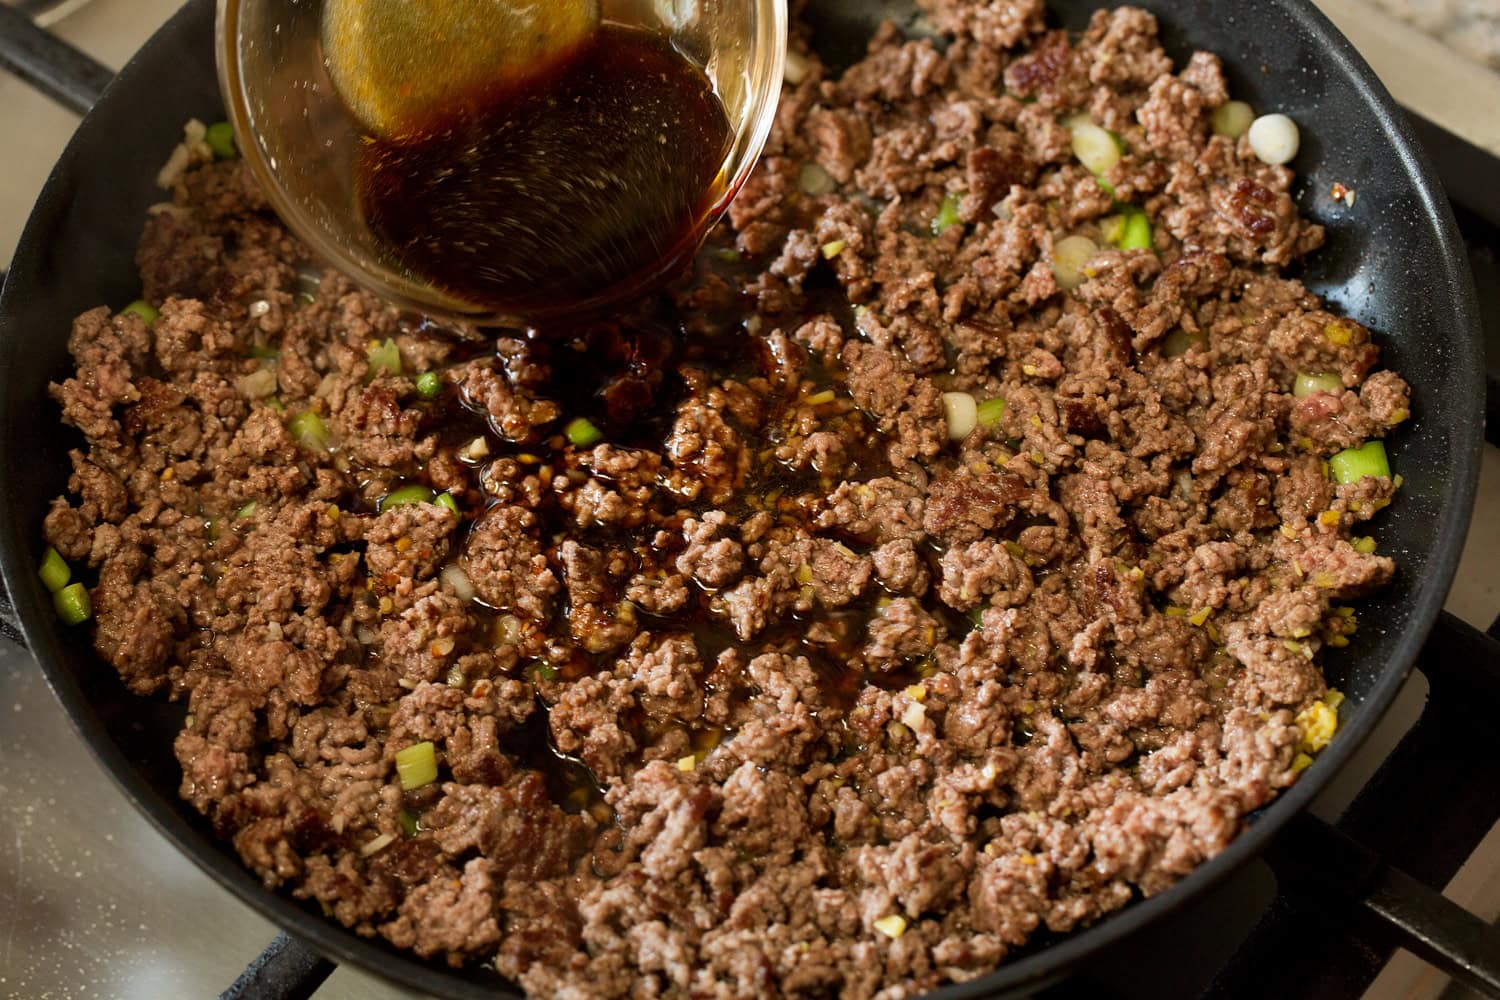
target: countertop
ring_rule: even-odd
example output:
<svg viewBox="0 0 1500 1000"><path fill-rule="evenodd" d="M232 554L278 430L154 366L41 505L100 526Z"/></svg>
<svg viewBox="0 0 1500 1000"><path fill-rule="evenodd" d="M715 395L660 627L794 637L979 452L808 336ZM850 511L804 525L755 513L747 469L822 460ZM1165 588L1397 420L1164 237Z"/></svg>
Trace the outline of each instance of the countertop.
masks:
<svg viewBox="0 0 1500 1000"><path fill-rule="evenodd" d="M207 878L163 841L108 780L75 734L23 649L0 642L0 879L0 996L24 998L147 998L215 996L275 934L274 928ZM1438 41L1402 29L1389 14L1399 0L1380 0L1383 10L1359 0L1321 0L1321 5L1371 60L1399 98L1435 121L1500 154L1500 78L1477 61L1453 57ZM76 123L72 117L14 80L0 75L0 125L8 139L0 170L0 267L8 260L32 202ZM1482 629L1500 610L1493 554L1500 550L1500 452L1486 452L1480 509L1448 608ZM177 6L174 0L97 0L62 23L59 33L109 65L118 67ZM367 975L340 969L318 994L319 1000L391 1000L412 996ZM1384 985L1381 996L1436 995L1431 976L1415 966ZM1488 885L1498 865L1487 857L1475 859L1475 883ZM1407 692L1402 701L1420 703L1420 693ZM1500 15L1500 0L1490 0L1491 11Z"/></svg>

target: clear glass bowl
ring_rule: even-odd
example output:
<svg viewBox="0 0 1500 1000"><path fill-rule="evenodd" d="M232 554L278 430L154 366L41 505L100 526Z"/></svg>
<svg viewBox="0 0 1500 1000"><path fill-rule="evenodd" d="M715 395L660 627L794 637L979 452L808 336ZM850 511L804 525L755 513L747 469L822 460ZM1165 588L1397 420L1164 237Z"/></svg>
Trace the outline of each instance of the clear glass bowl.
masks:
<svg viewBox="0 0 1500 1000"><path fill-rule="evenodd" d="M417 312L480 323L514 324L526 318L493 313L490 308L453 297L403 268L362 223L352 161L363 134L336 94L325 67L320 40L321 0L218 0L218 47L219 73L229 115L241 149L283 221L319 255L358 282L401 307ZM626 24L655 26L666 33L680 51L703 68L715 86L729 118L733 138L722 164L716 189L724 192L700 223L698 240L632 284L607 290L591 301L571 304L579 310L599 309L636 295L678 267L719 219L754 167L770 131L780 93L786 53L787 0L602 0L604 19Z"/></svg>

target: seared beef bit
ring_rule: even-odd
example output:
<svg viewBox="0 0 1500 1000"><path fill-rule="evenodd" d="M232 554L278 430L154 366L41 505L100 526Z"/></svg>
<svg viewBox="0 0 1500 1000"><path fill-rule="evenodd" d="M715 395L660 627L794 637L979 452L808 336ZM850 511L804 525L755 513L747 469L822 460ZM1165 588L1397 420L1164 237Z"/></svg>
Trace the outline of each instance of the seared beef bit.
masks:
<svg viewBox="0 0 1500 1000"><path fill-rule="evenodd" d="M1390 583L1398 566L1370 546L1399 477L1334 484L1325 466L1335 452L1396 433L1422 400L1379 360L1378 337L1284 275L1324 238L1292 198L1294 175L1211 131L1211 112L1233 96L1217 57L1195 52L1175 73L1152 14L1129 6L1096 12L1082 34L1048 29L1041 0L918 0L943 43L880 27L860 62L834 75L792 30L793 60L766 153L692 268L659 296L604 318L485 338L410 320L331 270L302 298L311 255L279 224L243 161L193 162L147 225L137 260L156 322L99 308L77 317L67 343L75 369L50 392L81 439L39 529L92 595L94 647L132 692L185 700L180 791L268 887L318 904L345 927L435 960L492 967L536 996L911 996L984 975L1043 930L1060 935L1170 886L1217 852L1325 746L1338 714L1320 665L1357 627L1356 600ZM1115 198L1146 214L1153 247L1096 253L1078 287L1064 289L1052 267L1059 239L1112 226ZM1122 156L1098 181L1073 153L1076 114L1119 136ZM402 370L373 364L391 340Z"/></svg>
<svg viewBox="0 0 1500 1000"><path fill-rule="evenodd" d="M937 621L914 600L906 597L893 601L872 618L868 626L869 640L863 651L865 661L877 670L889 670L897 668L907 661L921 658L931 654L942 634Z"/></svg>
<svg viewBox="0 0 1500 1000"><path fill-rule="evenodd" d="M738 540L719 536L731 528L727 515L722 511L710 511L703 515L701 520L690 518L682 524L687 547L676 559L676 567L679 573L692 578L705 588L716 589L724 587L738 577L744 565L743 550Z"/></svg>
<svg viewBox="0 0 1500 1000"><path fill-rule="evenodd" d="M474 527L468 539L462 559L463 565L480 598L493 607L540 619L548 618L553 597L560 589L556 576L549 565L537 539L538 521L532 512L512 507L500 507L492 510Z"/></svg>
<svg viewBox="0 0 1500 1000"><path fill-rule="evenodd" d="M729 425L718 411L692 400L680 409L671 435L663 450L672 463L671 489L686 500L703 498L716 503L726 501L743 482L749 466L749 455L745 453L739 434Z"/></svg>
<svg viewBox="0 0 1500 1000"><path fill-rule="evenodd" d="M533 399L526 390L511 384L505 374L497 371L492 362L478 361L451 372L449 377L458 385L467 400L487 417L494 432L509 440L524 441L531 437L539 427L557 419L561 412L554 402Z"/></svg>
<svg viewBox="0 0 1500 1000"><path fill-rule="evenodd" d="M1010 551L1004 543L986 539L950 549L942 558L942 577L938 596L951 607L965 612L983 604L999 607L1011 607L1026 603L1033 586L1031 574L1024 562Z"/></svg>
<svg viewBox="0 0 1500 1000"><path fill-rule="evenodd" d="M824 529L834 529L869 542L882 542L903 539L917 543L924 538L923 521L925 501L921 491L895 479L883 478L866 482L841 484L827 499L826 508L817 518L817 527Z"/></svg>
<svg viewBox="0 0 1500 1000"><path fill-rule="evenodd" d="M627 598L647 612L659 615L667 615L680 610L687 604L691 596L684 577L675 574L667 575L641 575L633 578L626 592Z"/></svg>
<svg viewBox="0 0 1500 1000"><path fill-rule="evenodd" d="M924 522L927 531L950 542L973 541L1007 524L1014 515L1017 503L1029 492L1023 480L1009 473L974 472L968 469L961 469L956 473L936 479L930 486Z"/></svg>

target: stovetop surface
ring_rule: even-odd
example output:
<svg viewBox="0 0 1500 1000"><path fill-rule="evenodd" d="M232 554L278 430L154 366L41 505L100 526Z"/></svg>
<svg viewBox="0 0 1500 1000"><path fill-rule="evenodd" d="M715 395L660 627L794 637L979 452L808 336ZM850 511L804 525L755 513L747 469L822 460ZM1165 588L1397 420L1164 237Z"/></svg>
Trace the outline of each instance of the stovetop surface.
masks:
<svg viewBox="0 0 1500 1000"><path fill-rule="evenodd" d="M98 768L47 689L32 658L16 646L0 645L0 997L51 998L213 996L229 984L274 935L275 928L208 879L154 832ZM1173 919L1148 929L1096 966L1093 979L1110 983L1108 995L1130 999L1193 995L1226 959L1275 895L1275 882L1267 866L1258 862ZM1392 28L1395 0L1378 0L1387 13L1358 0L1318 0L1325 10L1364 51L1403 104L1500 155L1500 116L1486 109L1500 108L1500 76L1462 59L1429 70L1437 42ZM0 76L0 125L8 139L7 157L0 163L0 267L8 260L30 204L75 124L72 118L14 80ZM1500 576L1494 572L1493 555L1500 550L1500 450L1487 447L1476 515L1448 610L1483 629L1500 613ZM118 66L177 7L177 0L98 0L58 26L59 33L110 65ZM1422 710L1428 682L1417 673L1364 750L1313 808L1326 820L1337 817ZM1500 204L1488 223L1473 214L1462 221L1483 274L1489 332L1500 338ZM1482 916L1493 919L1500 907L1500 843L1486 843L1449 890ZM1444 984L1430 969L1397 959L1369 995L1377 998L1438 997ZM340 968L317 994L318 1000L399 1000L413 995L360 972ZM1500 362L1499 342L1490 345L1490 357ZM1452 102L1452 93L1466 93L1471 100Z"/></svg>

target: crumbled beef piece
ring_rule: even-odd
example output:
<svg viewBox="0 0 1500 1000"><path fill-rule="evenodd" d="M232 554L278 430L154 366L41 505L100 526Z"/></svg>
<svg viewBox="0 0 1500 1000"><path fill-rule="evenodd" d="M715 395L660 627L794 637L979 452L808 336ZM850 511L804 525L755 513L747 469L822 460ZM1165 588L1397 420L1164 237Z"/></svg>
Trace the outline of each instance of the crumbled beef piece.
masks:
<svg viewBox="0 0 1500 1000"><path fill-rule="evenodd" d="M938 595L945 603L958 610L970 610L983 604L998 607L1010 607L1025 603L1033 588L1031 573L1023 561L1011 553L1003 543L990 540L981 540L948 550L942 560L942 577Z"/></svg>
<svg viewBox="0 0 1500 1000"><path fill-rule="evenodd" d="M730 584L739 576L744 565L744 553L739 541L732 538L720 537L731 526L727 515L722 511L709 511L699 519L688 518L684 523L683 530L687 545L684 551L677 557L675 565L679 573L692 578L705 588L718 589Z"/></svg>
<svg viewBox="0 0 1500 1000"><path fill-rule="evenodd" d="M522 441L531 437L537 428L558 419L560 411L555 402L533 399L525 390L511 384L505 374L496 370L490 362L477 362L449 373L449 378L460 388L466 399L487 416L496 433L509 440Z"/></svg>
<svg viewBox="0 0 1500 1000"><path fill-rule="evenodd" d="M476 525L469 536L462 559L465 570L481 598L493 607L510 610L543 620L548 616L552 598L559 592L559 583L546 558L536 537L538 522L533 512L512 508L494 508Z"/></svg>
<svg viewBox="0 0 1500 1000"><path fill-rule="evenodd" d="M893 669L908 661L929 655L935 647L941 634L937 621L915 601L909 598L901 598L893 601L871 620L868 627L869 641L863 651L864 659L876 669L885 670Z"/></svg>

